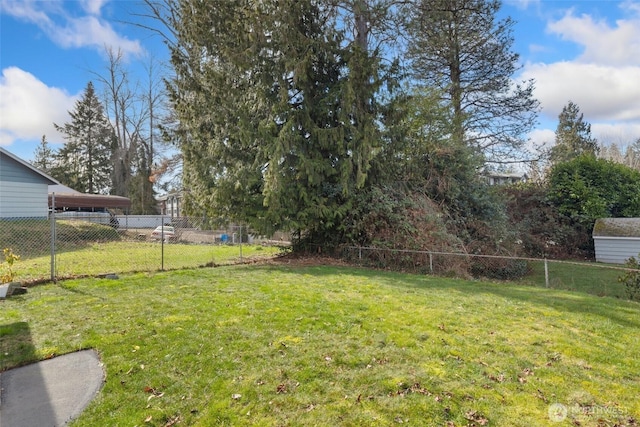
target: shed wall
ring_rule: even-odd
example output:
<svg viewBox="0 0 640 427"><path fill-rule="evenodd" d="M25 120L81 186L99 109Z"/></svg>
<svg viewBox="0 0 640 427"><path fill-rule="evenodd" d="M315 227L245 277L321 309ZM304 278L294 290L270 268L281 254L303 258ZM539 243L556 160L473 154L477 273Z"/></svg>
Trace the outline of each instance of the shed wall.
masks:
<svg viewBox="0 0 640 427"><path fill-rule="evenodd" d="M601 237L594 237L594 243L596 255L596 261L606 263L624 264L626 260L633 256L637 259L640 252L640 238L625 238Z"/></svg>

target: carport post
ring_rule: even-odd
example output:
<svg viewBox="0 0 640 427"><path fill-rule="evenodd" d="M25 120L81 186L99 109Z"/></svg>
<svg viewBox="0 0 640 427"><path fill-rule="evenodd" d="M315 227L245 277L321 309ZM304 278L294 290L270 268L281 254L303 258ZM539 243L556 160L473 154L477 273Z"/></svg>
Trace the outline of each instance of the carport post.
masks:
<svg viewBox="0 0 640 427"><path fill-rule="evenodd" d="M51 199L50 224L51 233L50 234L51 241L50 248L50 275L51 281L55 282L56 279L55 274L55 247L56 235L55 212L55 192L53 192Z"/></svg>

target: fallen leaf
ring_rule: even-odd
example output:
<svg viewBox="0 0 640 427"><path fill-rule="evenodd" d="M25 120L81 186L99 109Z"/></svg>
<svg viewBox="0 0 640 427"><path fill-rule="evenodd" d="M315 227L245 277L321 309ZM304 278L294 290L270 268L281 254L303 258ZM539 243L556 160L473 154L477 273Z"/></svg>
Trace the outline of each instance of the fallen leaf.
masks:
<svg viewBox="0 0 640 427"><path fill-rule="evenodd" d="M504 373L503 375L502 373L497 376L493 375L492 374L488 375L488 378L496 382L500 383L504 382L505 378Z"/></svg>
<svg viewBox="0 0 640 427"><path fill-rule="evenodd" d="M148 401L150 401L152 398L161 397L165 394L163 393L159 393L157 394L152 394L148 397Z"/></svg>
<svg viewBox="0 0 640 427"><path fill-rule="evenodd" d="M151 422L151 421L153 417L150 414L149 416L145 418L144 422L147 423Z"/></svg>
<svg viewBox="0 0 640 427"><path fill-rule="evenodd" d="M548 403L548 399L547 399L542 391L538 389L537 392L536 397L542 400L543 402Z"/></svg>
<svg viewBox="0 0 640 427"><path fill-rule="evenodd" d="M180 421L180 417L181 416L177 415L173 417L170 417L164 425L163 427L171 427L178 423Z"/></svg>
<svg viewBox="0 0 640 427"><path fill-rule="evenodd" d="M164 392L160 392L159 390L152 387L146 386L145 385L144 390L146 393L150 393L154 396L156 397L160 397L164 395Z"/></svg>
<svg viewBox="0 0 640 427"><path fill-rule="evenodd" d="M482 414L476 411L467 411L465 414L465 418L470 421L477 423L482 426L487 425L488 421L488 419L482 415Z"/></svg>

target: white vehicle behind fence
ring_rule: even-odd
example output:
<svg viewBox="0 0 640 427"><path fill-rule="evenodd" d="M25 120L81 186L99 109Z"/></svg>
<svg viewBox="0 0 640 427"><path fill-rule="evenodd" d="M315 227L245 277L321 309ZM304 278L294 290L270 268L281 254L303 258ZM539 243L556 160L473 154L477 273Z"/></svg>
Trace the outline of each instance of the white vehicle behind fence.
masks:
<svg viewBox="0 0 640 427"><path fill-rule="evenodd" d="M150 236L152 240L163 240L166 242L168 242L175 239L175 228L172 226L165 225L156 227L154 231L152 232Z"/></svg>

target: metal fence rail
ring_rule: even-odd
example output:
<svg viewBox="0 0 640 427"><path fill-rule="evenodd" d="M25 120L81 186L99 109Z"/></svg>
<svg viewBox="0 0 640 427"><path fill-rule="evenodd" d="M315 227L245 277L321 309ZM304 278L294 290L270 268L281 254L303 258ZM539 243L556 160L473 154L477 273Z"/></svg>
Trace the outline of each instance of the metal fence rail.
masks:
<svg viewBox="0 0 640 427"><path fill-rule="evenodd" d="M576 290L600 296L606 296L618 298L629 298L628 290L618 279L627 271L637 271L618 265L536 258L430 251L423 251L353 246L343 246L338 250L337 255L350 263L369 267L393 270L400 270L420 274L429 274L443 276L512 281L522 284L558 289Z"/></svg>
<svg viewBox="0 0 640 427"><path fill-rule="evenodd" d="M115 216L103 213L66 212L47 218L17 218L0 220L0 250L7 248L21 258L13 264L17 280L30 283L74 277L187 268L244 262L252 259L275 256L285 242L286 236L280 235L275 240L256 235L245 226L235 225L222 228L211 227L203 218L154 216ZM7 267L6 263L2 263L0 269Z"/></svg>

